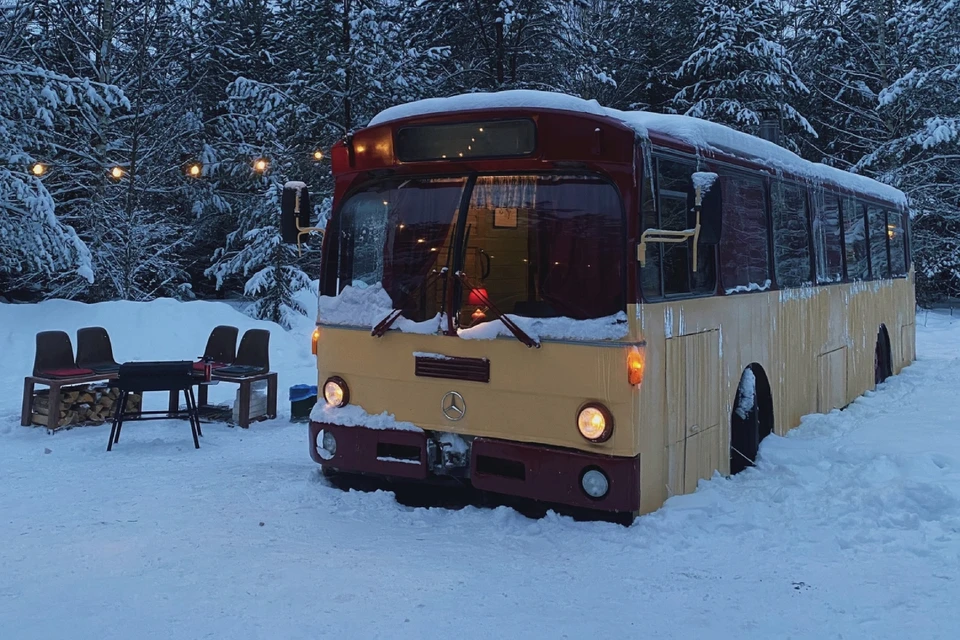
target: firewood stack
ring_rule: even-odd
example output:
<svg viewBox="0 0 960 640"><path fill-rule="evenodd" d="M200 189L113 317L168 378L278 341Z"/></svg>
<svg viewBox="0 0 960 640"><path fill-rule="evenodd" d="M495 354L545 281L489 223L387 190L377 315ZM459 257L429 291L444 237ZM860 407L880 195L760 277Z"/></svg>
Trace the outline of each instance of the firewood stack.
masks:
<svg viewBox="0 0 960 640"><path fill-rule="evenodd" d="M103 385L83 385L61 388L60 393L61 399L60 410L57 422L57 428L84 425L97 425L112 420L120 393L117 388ZM32 423L47 427L50 401L49 390L40 390L34 398L32 412ZM141 409L142 395L132 393L128 396L126 412L137 412Z"/></svg>

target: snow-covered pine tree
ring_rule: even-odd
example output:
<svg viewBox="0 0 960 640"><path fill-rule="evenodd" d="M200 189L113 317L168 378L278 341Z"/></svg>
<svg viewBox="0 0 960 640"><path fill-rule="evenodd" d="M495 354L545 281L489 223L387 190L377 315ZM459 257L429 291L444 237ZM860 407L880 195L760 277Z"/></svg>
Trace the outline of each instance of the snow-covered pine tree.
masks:
<svg viewBox="0 0 960 640"><path fill-rule="evenodd" d="M438 49L450 52L444 63L443 79L435 84L437 94L446 95L477 90L489 91L516 88L577 92L589 77L591 87L595 81L608 84L612 81L612 71L603 68L594 50L606 46L596 32L592 36L583 29L595 13L588 2L560 0L421 0L409 9L410 28L418 34L416 40L422 50Z"/></svg>
<svg viewBox="0 0 960 640"><path fill-rule="evenodd" d="M314 110L312 104L328 105L332 101L322 77L312 65L324 49L317 50L311 55L306 51L316 46L315 35L304 29L304 15L285 5L275 11L265 2L226 3L233 10L221 15L221 34L229 37L217 43L221 65L229 61L234 51L258 51L256 58L246 60L243 71L228 69L223 75L237 74L227 86L216 122L215 139L208 142L209 178L216 186L217 208L229 214L222 218L229 230L205 274L215 278L220 289L229 278L242 279L244 295L254 300L252 314L291 327L293 315L305 313L292 295L309 284L296 250L279 241L279 195L283 181L294 176L308 181L321 165L314 161L313 152L324 150L316 136L325 129L325 114ZM294 50L302 45L305 58L297 58ZM311 15L312 9L304 8L305 15ZM304 37L312 43L297 40Z"/></svg>
<svg viewBox="0 0 960 640"><path fill-rule="evenodd" d="M802 135L816 135L815 130L795 106L808 89L796 72L786 49L781 43L782 15L780 6L768 0L699 0L697 38L694 52L681 64L677 74L683 85L674 98L675 108L689 115L719 122L753 133L759 125L763 108L777 111L784 126L783 144L796 150Z"/></svg>
<svg viewBox="0 0 960 640"><path fill-rule="evenodd" d="M610 59L601 63L605 66L614 69L617 85L604 90L605 104L624 109L644 109L661 112L674 112L673 99L679 89L675 72L689 55L697 34L695 30L696 0L625 0L614 3L596 0L597 28L602 28L602 38L609 51L601 49L598 53L603 61L605 52Z"/></svg>
<svg viewBox="0 0 960 640"><path fill-rule="evenodd" d="M24 287L33 290L42 290L49 279L65 273L88 284L95 278L91 253L63 212L62 202L71 193L72 167L90 152L86 143L70 136L73 132L86 130L87 123L98 121L127 102L116 87L60 73L29 62L33 53L23 34L45 28L30 5L17 5L3 9L4 26L0 31L0 282L4 289Z"/></svg>
<svg viewBox="0 0 960 640"><path fill-rule="evenodd" d="M902 73L891 81L878 97L878 113L884 121L899 124L890 133L888 140L860 161L858 169L875 173L909 194L913 216L914 258L917 273L917 297L923 303L947 296L960 298L960 199L956 193L960 181L960 20L960 3L956 0L917 0L901 4L895 18Z"/></svg>

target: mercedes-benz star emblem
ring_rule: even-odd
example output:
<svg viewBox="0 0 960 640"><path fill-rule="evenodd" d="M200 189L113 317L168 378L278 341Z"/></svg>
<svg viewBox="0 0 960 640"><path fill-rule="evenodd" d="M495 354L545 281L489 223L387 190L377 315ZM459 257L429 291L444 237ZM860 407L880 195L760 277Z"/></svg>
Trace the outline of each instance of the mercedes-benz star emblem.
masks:
<svg viewBox="0 0 960 640"><path fill-rule="evenodd" d="M441 408L444 415L448 420L455 421L459 421L464 417L466 410L466 405L462 395L454 391L450 391L443 396L441 403Z"/></svg>

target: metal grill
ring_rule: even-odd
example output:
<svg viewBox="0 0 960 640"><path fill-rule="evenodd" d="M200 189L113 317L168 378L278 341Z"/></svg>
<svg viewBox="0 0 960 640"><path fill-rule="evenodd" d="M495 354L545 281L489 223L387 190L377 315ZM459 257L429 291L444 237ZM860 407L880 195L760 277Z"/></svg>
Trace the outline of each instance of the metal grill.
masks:
<svg viewBox="0 0 960 640"><path fill-rule="evenodd" d="M415 375L419 377L427 377L471 381L488 383L490 379L490 362L485 358L475 358L440 356L415 356Z"/></svg>

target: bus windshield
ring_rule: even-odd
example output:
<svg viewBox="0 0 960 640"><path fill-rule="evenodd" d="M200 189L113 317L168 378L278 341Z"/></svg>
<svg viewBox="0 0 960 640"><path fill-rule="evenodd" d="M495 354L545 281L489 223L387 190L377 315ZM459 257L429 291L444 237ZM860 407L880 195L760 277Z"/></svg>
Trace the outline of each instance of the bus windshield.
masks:
<svg viewBox="0 0 960 640"><path fill-rule="evenodd" d="M366 288L380 285L403 316L417 322L433 318L450 302L461 328L495 317L485 304L491 301L500 312L523 317L590 319L614 315L624 309L624 224L620 196L615 187L595 176L546 175L479 176L472 184L468 207L460 218L460 207L469 181L465 178L416 179L384 181L351 195L339 212L336 241L328 246L327 268L336 268L338 293L347 286ZM449 276L459 269L479 292L453 284L450 277L439 277L445 267ZM458 300L446 299L459 291Z"/></svg>

